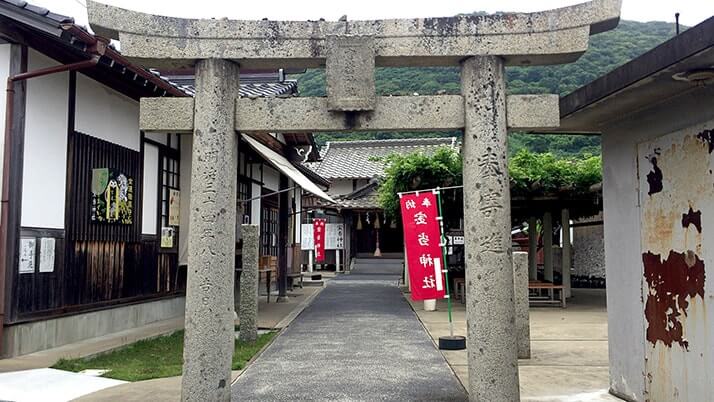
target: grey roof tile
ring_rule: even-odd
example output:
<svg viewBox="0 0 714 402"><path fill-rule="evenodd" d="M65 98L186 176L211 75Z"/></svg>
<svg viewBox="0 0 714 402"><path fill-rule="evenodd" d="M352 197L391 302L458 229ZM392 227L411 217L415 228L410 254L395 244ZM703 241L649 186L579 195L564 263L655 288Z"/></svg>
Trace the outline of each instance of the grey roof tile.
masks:
<svg viewBox="0 0 714 402"><path fill-rule="evenodd" d="M73 23L74 19L71 17L59 14L54 13L43 7L38 6L31 4L26 1L22 0L0 0L0 1L26 10L43 17L48 18L58 23Z"/></svg>
<svg viewBox="0 0 714 402"><path fill-rule="evenodd" d="M440 147L447 146L452 148L456 146L456 137L446 137L444 138L418 138L383 140L344 141L334 142L328 142L321 152L322 161L308 166L321 176L327 179L348 179L381 177L384 173L384 162L374 158L382 158L394 153L407 154L422 151L430 154Z"/></svg>

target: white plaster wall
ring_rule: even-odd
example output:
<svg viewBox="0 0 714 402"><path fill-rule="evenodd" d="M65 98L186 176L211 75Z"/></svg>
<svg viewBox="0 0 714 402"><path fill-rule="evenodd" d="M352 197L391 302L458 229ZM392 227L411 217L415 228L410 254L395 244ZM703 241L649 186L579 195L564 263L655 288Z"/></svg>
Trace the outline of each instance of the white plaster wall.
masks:
<svg viewBox="0 0 714 402"><path fill-rule="evenodd" d="M77 73L77 85L76 116L75 129L80 132L138 151L140 147L139 116L139 103L132 99L79 73Z"/></svg>
<svg viewBox="0 0 714 402"><path fill-rule="evenodd" d="M179 248L179 265L187 264L188 254L189 213L190 212L191 177L192 139L192 135L181 135L181 146L180 153L181 157L180 164L180 177L181 199L180 205Z"/></svg>
<svg viewBox="0 0 714 402"><path fill-rule="evenodd" d="M0 91L2 91L0 94L0 119L3 129L5 128L6 97L2 95L6 94L6 80L9 75L10 61L10 56L11 44L0 44ZM4 130L0 136L0 190L2 187L2 177L3 163L2 163L4 152ZM2 206L0 203L0 214L2 211Z"/></svg>
<svg viewBox="0 0 714 402"><path fill-rule="evenodd" d="M268 189L274 191L278 191L279 185L280 173L275 169L265 164L263 167L263 186Z"/></svg>
<svg viewBox="0 0 714 402"><path fill-rule="evenodd" d="M260 228L261 222L260 218L261 214L261 198L251 200L251 224L257 224ZM261 186L258 184L253 182L251 185L251 193L255 198L261 194Z"/></svg>
<svg viewBox="0 0 714 402"><path fill-rule="evenodd" d="M602 129L605 254L607 283L608 329L611 390L617 395L630 400L645 401L645 328L644 307L642 299L643 269L641 250L641 241L637 144L679 130L693 126L714 118L714 110L711 106L711 101L714 97L714 88L706 87L688 93L632 115L623 116ZM690 400L706 400L706 395L699 397Z"/></svg>
<svg viewBox="0 0 714 402"><path fill-rule="evenodd" d="M331 179L330 182L331 182L328 193L330 195L335 195L333 196L348 194L354 191L353 187L353 183L352 179Z"/></svg>
<svg viewBox="0 0 714 402"><path fill-rule="evenodd" d="M66 166L68 115L68 73L64 72L31 79L27 81L27 90L23 174L21 225L27 227L35 227L63 229L65 212ZM33 70L58 65L59 63L31 49L28 53L28 70Z"/></svg>
<svg viewBox="0 0 714 402"><path fill-rule="evenodd" d="M147 143L144 146L144 162L143 183L142 192L143 196L142 205L142 234L156 234L157 220L158 187L159 153L158 147Z"/></svg>

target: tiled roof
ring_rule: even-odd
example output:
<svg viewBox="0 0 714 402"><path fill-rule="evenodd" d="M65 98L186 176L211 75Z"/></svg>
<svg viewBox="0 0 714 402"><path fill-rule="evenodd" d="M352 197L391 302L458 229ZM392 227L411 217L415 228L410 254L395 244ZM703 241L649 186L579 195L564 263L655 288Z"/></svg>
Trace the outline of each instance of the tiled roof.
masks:
<svg viewBox="0 0 714 402"><path fill-rule="evenodd" d="M32 17L32 21L39 22L46 26L50 26L54 29L67 31L76 36L82 41L89 41L96 42L98 37L89 33L85 27L75 24L72 17L54 13L45 8L33 5L23 0L0 0L0 6L7 5L4 9L10 12ZM276 81L277 73L269 72L270 73L249 74L241 77L240 96L249 97L272 97L293 96L297 94L297 81L291 80ZM155 69L146 69L139 66L129 64L127 60L123 59L120 52L110 43L109 49L104 56L122 64L137 72L141 72L148 80L154 80L154 84L175 95L195 95L194 80L193 76L175 77L165 76ZM24 17L23 23L29 21Z"/></svg>
<svg viewBox="0 0 714 402"><path fill-rule="evenodd" d="M381 177L384 173L384 162L374 158L382 158L394 153L403 154L418 152L432 153L440 147L446 146L452 148L456 146L456 137L446 137L444 138L417 138L403 139L350 141L328 142L321 152L322 162L313 163L309 167L316 171L319 175L327 179L352 179Z"/></svg>
<svg viewBox="0 0 714 402"><path fill-rule="evenodd" d="M99 67L103 64L123 79L137 83L147 90L154 88L154 92L163 95L185 96L184 91L159 74L128 62L111 43L106 44L106 39L91 34L85 27L75 24L73 18L52 12L45 8L33 5L25 1L19 0L0 0L0 16L7 18L19 24L33 28L45 33L51 33L49 40L54 40L63 45L68 52L79 50L87 55L98 55L96 48L107 48L101 52ZM106 45L98 46L99 42Z"/></svg>
<svg viewBox="0 0 714 402"><path fill-rule="evenodd" d="M369 183L357 189L350 193L333 197L337 203L337 205L321 200L317 200L317 204L326 207L338 207L346 209L361 210L368 210L381 209L378 202L378 195L377 191L379 183L379 180L375 179L371 179Z"/></svg>
<svg viewBox="0 0 714 402"><path fill-rule="evenodd" d="M379 182L375 179L373 179L366 185L357 189L353 192L342 196L335 197L335 199L343 208L350 209L381 209L378 202L378 194L377 190Z"/></svg>
<svg viewBox="0 0 714 402"><path fill-rule="evenodd" d="M4 2L31 12L41 17L47 18L55 22L60 23L74 23L74 19L72 17L66 16L59 14L54 13L45 8L33 5L25 1L21 0L1 0Z"/></svg>
<svg viewBox="0 0 714 402"><path fill-rule="evenodd" d="M297 81L293 80L273 81L261 75L254 79L250 76L245 76L241 73L240 94L241 97L271 97L296 96L298 91ZM194 77L192 76L168 76L168 78L180 88L190 95L195 95L195 90Z"/></svg>

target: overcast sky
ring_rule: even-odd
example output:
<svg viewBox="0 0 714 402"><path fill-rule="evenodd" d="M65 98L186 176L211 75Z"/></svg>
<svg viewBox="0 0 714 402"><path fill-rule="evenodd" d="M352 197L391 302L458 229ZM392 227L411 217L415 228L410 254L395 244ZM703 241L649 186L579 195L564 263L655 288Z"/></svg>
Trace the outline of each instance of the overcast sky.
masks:
<svg viewBox="0 0 714 402"><path fill-rule="evenodd" d="M261 1L247 0L101 0L101 2L135 10L157 14L195 18L227 17L233 19L314 20L321 18L336 20L346 14L350 20L366 19L452 16L459 13L469 13L475 11L495 12L500 11L537 11L580 3L583 0L378 0L314 0L265 0ZM641 21L663 21L674 22L675 11L680 13L680 22L684 25L693 26L714 15L714 0L623 0L622 19ZM58 13L75 17L76 22L83 25L87 23L85 0L28 0L29 3L39 5Z"/></svg>

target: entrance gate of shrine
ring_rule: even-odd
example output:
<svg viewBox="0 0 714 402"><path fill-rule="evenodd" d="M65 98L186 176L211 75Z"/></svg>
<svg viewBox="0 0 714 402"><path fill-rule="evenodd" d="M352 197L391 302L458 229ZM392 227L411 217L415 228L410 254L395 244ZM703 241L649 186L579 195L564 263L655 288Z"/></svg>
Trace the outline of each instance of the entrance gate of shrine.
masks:
<svg viewBox="0 0 714 402"><path fill-rule="evenodd" d="M120 40L123 54L134 62L156 68L195 67L196 93L194 98L142 98L139 127L146 131L193 132L193 143L186 323L182 400L230 400L230 373L233 342L233 264L236 204L235 200L237 133L274 132L464 130L463 170L469 379L470 400L515 401L519 399L518 365L516 352L509 182L507 163L507 130L551 128L559 124L558 95L506 95L504 67L568 63L576 60L587 48L590 35L614 28L619 20L621 0L595 0L545 12L438 18L361 21L247 21L220 19L198 20L149 15L88 1L89 20L97 34ZM315 68L326 68L327 98L238 98L240 68ZM425 96L376 96L374 66L461 66L461 95Z"/></svg>

